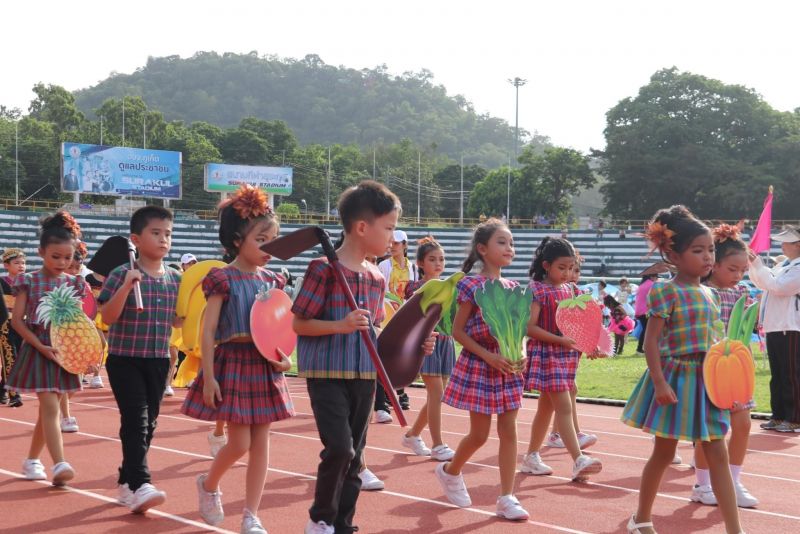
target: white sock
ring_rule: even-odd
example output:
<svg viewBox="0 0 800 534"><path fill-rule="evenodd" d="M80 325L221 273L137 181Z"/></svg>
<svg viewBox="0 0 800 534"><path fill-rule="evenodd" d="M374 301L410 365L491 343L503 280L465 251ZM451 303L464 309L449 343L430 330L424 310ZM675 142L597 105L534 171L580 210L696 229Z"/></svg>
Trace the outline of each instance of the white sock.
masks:
<svg viewBox="0 0 800 534"><path fill-rule="evenodd" d="M710 478L710 471L707 469L701 469L695 468L696 479L697 485L702 486L710 486L711 483Z"/></svg>
<svg viewBox="0 0 800 534"><path fill-rule="evenodd" d="M740 476L742 468L742 466L740 465L732 465L731 463L730 467L730 471L733 478L734 483L739 483Z"/></svg>

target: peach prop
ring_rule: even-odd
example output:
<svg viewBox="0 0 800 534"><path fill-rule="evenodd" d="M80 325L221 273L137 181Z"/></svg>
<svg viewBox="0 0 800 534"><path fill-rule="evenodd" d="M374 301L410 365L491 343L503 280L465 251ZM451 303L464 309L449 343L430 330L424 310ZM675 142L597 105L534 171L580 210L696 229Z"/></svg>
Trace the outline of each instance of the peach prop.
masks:
<svg viewBox="0 0 800 534"><path fill-rule="evenodd" d="M262 289L257 295L250 312L250 329L253 340L260 353L268 360L281 361L277 348L290 357L297 344L297 336L292 327L293 315L291 311L292 304L291 299L284 291L274 288L268 290Z"/></svg>

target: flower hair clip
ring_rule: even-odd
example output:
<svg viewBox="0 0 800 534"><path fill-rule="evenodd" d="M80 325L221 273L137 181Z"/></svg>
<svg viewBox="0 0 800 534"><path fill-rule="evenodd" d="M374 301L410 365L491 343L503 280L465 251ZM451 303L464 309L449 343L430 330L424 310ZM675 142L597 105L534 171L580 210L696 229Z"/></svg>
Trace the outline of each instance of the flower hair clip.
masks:
<svg viewBox="0 0 800 534"><path fill-rule="evenodd" d="M423 246L429 244L439 245L438 244L438 242L430 235L427 236L417 240L418 247L419 246Z"/></svg>
<svg viewBox="0 0 800 534"><path fill-rule="evenodd" d="M729 239L736 241L740 238L741 232L737 225L722 224L712 230L712 234L715 242L720 243L724 242Z"/></svg>
<svg viewBox="0 0 800 534"><path fill-rule="evenodd" d="M645 234L646 239L653 245L648 255L655 251L657 249L663 253L672 250L674 243L672 238L675 236L675 232L671 230L664 224L660 222L653 222L648 225Z"/></svg>
<svg viewBox="0 0 800 534"><path fill-rule="evenodd" d="M269 206L266 194L259 189L250 185L242 185L233 196L227 199L220 204L220 210L230 206L242 219L250 219L260 217L273 212Z"/></svg>

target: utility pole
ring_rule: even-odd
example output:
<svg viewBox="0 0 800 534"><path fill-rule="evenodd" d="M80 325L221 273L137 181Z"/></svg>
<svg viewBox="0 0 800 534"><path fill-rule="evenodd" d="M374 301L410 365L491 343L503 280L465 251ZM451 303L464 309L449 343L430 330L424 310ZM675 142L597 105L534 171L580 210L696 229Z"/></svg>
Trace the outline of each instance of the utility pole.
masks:
<svg viewBox="0 0 800 534"><path fill-rule="evenodd" d="M527 83L527 80L517 77L508 80L515 88L516 95L515 114L515 148L514 152L515 158L515 162L518 157L519 133L519 121L518 117L519 103L519 88Z"/></svg>
<svg viewBox="0 0 800 534"><path fill-rule="evenodd" d="M122 103L122 145L124 148L125 144L125 101L123 96Z"/></svg>
<svg viewBox="0 0 800 534"><path fill-rule="evenodd" d="M510 216L510 197L511 175L511 159L509 154L509 158L507 172L507 199L506 220L509 224L511 219Z"/></svg>
<svg viewBox="0 0 800 534"><path fill-rule="evenodd" d="M463 226L463 219L464 197L464 174L463 153L460 160L460 205L459 224Z"/></svg>
<svg viewBox="0 0 800 534"><path fill-rule="evenodd" d="M19 117L15 123L15 205L19 205L19 168L18 145L19 147L18 139L18 135Z"/></svg>
<svg viewBox="0 0 800 534"><path fill-rule="evenodd" d="M373 146L373 168L372 179L376 181L376 148L377 147Z"/></svg>
<svg viewBox="0 0 800 534"><path fill-rule="evenodd" d="M146 113L143 117L143 149L146 149Z"/></svg>
<svg viewBox="0 0 800 534"><path fill-rule="evenodd" d="M100 115L100 145L103 145L103 115Z"/></svg>
<svg viewBox="0 0 800 534"><path fill-rule="evenodd" d="M421 152L418 151L418 190L417 201L418 199L417 208L417 224L420 224L421 216Z"/></svg>
<svg viewBox="0 0 800 534"><path fill-rule="evenodd" d="M330 196L331 174L331 148L329 145L328 150L328 162L326 180L326 218L330 213Z"/></svg>

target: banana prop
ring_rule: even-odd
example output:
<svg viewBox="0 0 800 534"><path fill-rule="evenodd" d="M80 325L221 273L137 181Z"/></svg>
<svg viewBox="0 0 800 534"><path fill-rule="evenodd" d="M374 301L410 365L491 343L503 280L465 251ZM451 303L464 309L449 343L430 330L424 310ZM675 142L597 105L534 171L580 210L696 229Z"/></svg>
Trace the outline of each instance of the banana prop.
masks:
<svg viewBox="0 0 800 534"><path fill-rule="evenodd" d="M416 378L422 365L424 356L422 346L444 314L449 313L455 302L454 296L457 283L465 275L460 271L445 280L429 280L399 309L378 338L378 352L392 384L399 388L407 386Z"/></svg>
<svg viewBox="0 0 800 534"><path fill-rule="evenodd" d="M182 275L181 282L178 293L176 307L176 315L184 319L188 316L191 304L190 299L193 292L202 282L212 268L224 268L227 264L218 260L206 260L189 267Z"/></svg>

